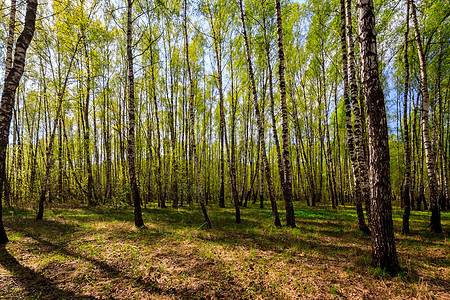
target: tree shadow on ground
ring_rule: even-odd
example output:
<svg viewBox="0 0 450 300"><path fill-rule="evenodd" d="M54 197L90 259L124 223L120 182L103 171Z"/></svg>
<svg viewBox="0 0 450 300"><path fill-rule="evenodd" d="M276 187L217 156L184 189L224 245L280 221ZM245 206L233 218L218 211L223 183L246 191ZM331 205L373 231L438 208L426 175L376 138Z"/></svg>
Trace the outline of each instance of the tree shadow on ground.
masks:
<svg viewBox="0 0 450 300"><path fill-rule="evenodd" d="M186 207L177 209L167 208L163 209L159 208L148 209L143 209L144 223L147 222L156 223L156 225L170 226L177 229L181 228L200 229L204 221L200 208ZM210 214L214 230L224 230L229 231L230 229L237 230L248 228L255 228L261 226L260 222L253 220L256 216L242 216L242 223L237 225L234 221L235 214L233 209L228 209L221 211L221 215ZM98 217L105 220L112 220L133 223L134 221L134 216L131 209L116 209L90 208L85 210L90 214L86 215L76 215L71 217L81 222L86 221L98 221ZM149 215L151 215L151 220L147 219ZM270 213L268 218L271 218Z"/></svg>
<svg viewBox="0 0 450 300"><path fill-rule="evenodd" d="M362 258L370 257L371 253L364 246L371 247L370 236L360 233L354 224L348 224L356 214L352 209L340 210L338 214L331 210L320 208L302 208L295 211L297 220L297 230L302 234L297 234L290 231L276 229L268 234L264 232L261 223L253 220L264 218L271 220L271 212L267 210L259 210L247 214L243 220L244 224L237 224L233 223L234 213L233 209L227 209L221 212L221 215L211 215L215 225L210 235L205 236L200 234L198 238L210 242L235 246L239 245L248 249L255 248L264 251L270 251L281 252L293 247L310 252L315 252L324 257L347 257L349 252L357 256L353 272L367 273L366 265L360 266ZM152 215L152 221L163 225L159 234L164 235L164 231L168 228L187 228L198 229L200 213L194 208L172 209L148 209L147 213ZM118 210L111 215L108 210L95 208L87 211L109 219L133 222L133 214ZM441 236L429 236L425 234L426 238L420 240L421 246L431 247L441 240ZM450 259L437 259L431 254L424 253L424 259L433 262L439 262L443 267L450 266ZM403 236L397 241L403 245L407 242L413 244L419 243L413 238L424 235L418 232L408 236ZM147 237L154 235L152 230L140 232L138 236ZM124 232L118 235L126 240L128 235ZM327 238L332 238L334 243L327 242Z"/></svg>
<svg viewBox="0 0 450 300"><path fill-rule="evenodd" d="M148 270L144 277L126 273L121 267L102 261L79 252L68 249L66 242L62 243L50 242L51 237L50 233L56 230L63 234L65 232L72 232L77 226L73 226L52 220L42 220L37 222L30 219L25 219L20 226L14 227L15 223L9 224L13 230L18 232L25 237L31 239L36 242L39 246L40 253L56 253L68 257L70 262L79 260L87 262L94 266L94 272L97 280L104 279L112 280L117 283L116 292L113 291L106 295L102 294L101 297L105 296L110 299L120 299L120 286L124 287L139 287L139 291L154 295L170 295L179 298L183 298L196 299L195 295L212 296L207 285L203 282L193 287L168 287L158 282L158 269L152 269ZM54 282L37 272L32 271L30 268L21 266L14 257L5 250L4 253L0 249L0 263L14 274L13 278L20 280L22 286L28 287L27 296L45 299L95 299L94 297L78 295L77 291L67 291L57 288ZM186 262L188 273L197 274L201 274L198 268L210 266L213 262L202 260L196 263L192 269ZM222 273L217 275L219 279L227 274ZM58 265L58 268L64 268L64 266ZM196 269L198 273L193 273ZM203 298L199 296L198 299Z"/></svg>
<svg viewBox="0 0 450 300"><path fill-rule="evenodd" d="M58 287L56 283L51 280L40 273L35 271L28 267L21 265L16 259L16 258L9 253L5 245L0 245L0 264L7 270L13 274L13 276L11 284L18 283L20 288L24 289L27 296L32 298L47 299L96 299L93 297L76 295L74 292L65 290Z"/></svg>
<svg viewBox="0 0 450 300"><path fill-rule="evenodd" d="M347 220L332 219L333 215L322 212L314 213L312 209L296 212L298 229L276 229L267 224L255 221L271 217L270 211L248 213L243 224L233 224L234 213L232 209L228 209L214 216L215 226L211 231L201 230L191 238L202 240L205 243L242 247L246 252L255 249L289 255L294 258L289 264L300 263L296 258L299 253L307 253L300 259L307 259L318 265L348 260L345 267L363 276L367 276L367 265L370 261L370 238L359 233L354 225ZM49 252L58 252L76 259L80 259L90 263L107 276L124 282L129 285L137 285L146 293L192 298L192 293L206 291L209 284L204 282L195 287L167 287L158 282L158 271L150 269L144 278L126 274L118 267L92 257L83 253L79 253L68 248L66 243L70 236L60 242L50 242L54 237L81 231L75 236L81 236L85 229L78 225L83 222L96 224L99 220L133 222L132 210L94 209L81 210L87 214L76 214L54 220L46 220L39 222L29 219L16 219L8 221L8 226L39 243L41 248ZM137 231L115 230L112 236L126 243L131 241L137 243L156 242L174 232L176 228L198 229L201 218L200 212L194 208L176 210L172 209L150 209L147 216L151 215L153 226L147 230ZM232 283L233 279L216 266L221 260L199 258L198 256L186 257L175 255L171 260L179 263L188 258L196 261L192 267L184 263L192 276L203 278L202 270L209 270L214 278L225 278ZM448 284L441 280L426 280L430 286L448 288ZM434 256L425 253L421 259L433 262ZM444 258L438 262L448 266L449 260ZM233 285L233 293L239 294L243 292ZM411 282L419 281L418 276L411 276ZM101 230L92 227L87 234ZM426 241L427 246L433 246L435 241ZM415 237L405 237L406 241ZM316 215L322 215L322 220ZM359 240L359 244L353 242Z"/></svg>

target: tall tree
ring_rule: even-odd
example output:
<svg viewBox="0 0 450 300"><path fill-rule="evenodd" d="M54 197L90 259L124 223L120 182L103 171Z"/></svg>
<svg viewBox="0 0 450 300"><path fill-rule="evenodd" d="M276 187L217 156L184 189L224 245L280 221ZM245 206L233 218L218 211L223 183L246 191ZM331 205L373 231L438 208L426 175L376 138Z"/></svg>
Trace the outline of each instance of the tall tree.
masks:
<svg viewBox="0 0 450 300"><path fill-rule="evenodd" d="M430 137L429 120L429 114L430 104L428 86L427 64L420 34L419 27L414 0L410 0L412 19L413 19L415 36L419 59L421 78L422 108L421 121L423 138L423 142L425 150L425 155L427 171L429 182L430 199L429 200L429 209L431 210L430 225L431 231L437 233L442 233L440 210L438 199L436 168L436 162L434 150Z"/></svg>
<svg viewBox="0 0 450 300"><path fill-rule="evenodd" d="M128 135L127 156L130 186L134 207L135 226L140 227L144 226L141 208L141 201L139 189L137 185L135 162L135 89L133 65L133 53L132 49L133 45L132 40L133 30L132 32L133 22L132 11L134 0L127 0L127 60L128 82Z"/></svg>
<svg viewBox="0 0 450 300"><path fill-rule="evenodd" d="M14 55L13 63L4 83L0 108L0 245L9 242L4 227L2 217L2 199L3 189L6 177L6 156L10 125L15 102L15 93L24 71L26 54L28 48L34 35L35 27L37 4L37 0L27 0L24 28L17 40Z"/></svg>
<svg viewBox="0 0 450 300"><path fill-rule="evenodd" d="M444 99L442 93L442 88L441 84L442 76L443 46L442 35L440 31L439 38L439 53L438 60L437 83L437 90L439 105L439 125L438 130L439 134L438 138L439 142L439 151L440 173L440 203L443 209L449 208L446 202L450 201L450 195L448 177L448 162L447 155L444 149L444 145L445 141L444 134L445 130L444 129Z"/></svg>
<svg viewBox="0 0 450 300"><path fill-rule="evenodd" d="M94 182L91 157L90 134L91 131L89 121L90 95L91 97L91 72L89 51L87 43L87 38L85 35L84 40L84 55L85 59L87 76L86 83L86 92L85 101L83 106L81 110L83 115L82 119L83 131L84 148L86 160L86 164L88 175L87 190L88 206L92 206L96 204L97 201L94 186Z"/></svg>
<svg viewBox="0 0 450 300"><path fill-rule="evenodd" d="M285 65L285 62L283 46L283 36L282 17L280 0L275 0L277 32L279 67L278 71L279 77L280 97L281 103L282 125L282 139L283 143L282 147L283 151L282 155L283 157L283 166L278 166L284 168L284 180L282 186L285 203L287 225L293 228L296 227L295 222L294 209L292 199L293 197L292 188L290 154L290 145L287 104L286 97Z"/></svg>
<svg viewBox="0 0 450 300"><path fill-rule="evenodd" d="M9 22L9 26L7 44L6 60L5 69L5 78L7 78L10 71L12 67L13 59L13 49L14 43L15 27L16 17L15 19L16 11L16 0L11 0L10 17Z"/></svg>
<svg viewBox="0 0 450 300"><path fill-rule="evenodd" d="M361 192L361 197L365 201L367 217L369 225L371 224L370 215L369 188L369 177L368 173L367 160L364 149L363 124L361 117L361 113L360 104L358 100L358 90L356 80L354 46L352 24L351 4L351 0L346 0L346 15L348 59L349 77L350 92L349 94L353 108L354 116L354 138L356 154L358 162L358 167L356 176L360 176Z"/></svg>
<svg viewBox="0 0 450 300"><path fill-rule="evenodd" d="M5 71L5 77L6 79L12 67L13 51L15 31L16 13L16 0L11 0L10 17L9 22L9 26L7 44L6 58ZM4 180L5 180L4 184L5 186L4 193L5 201L8 208L10 205L10 191L11 190L10 185L11 176L5 174ZM13 107L13 113L17 121L17 116ZM15 91L12 97L14 99L16 98ZM14 131L14 137L16 132ZM13 106L16 104L14 102Z"/></svg>
<svg viewBox="0 0 450 300"><path fill-rule="evenodd" d="M348 63L346 36L346 23L347 21L345 11L346 11L345 0L340 0L341 8L341 46L343 66L343 71L344 93L343 91L346 121L346 141L348 150L350 157L353 174L354 191L353 194L356 206L359 230L367 234L370 234L370 230L366 224L364 218L364 214L362 206L362 194L361 181L358 170L358 166L357 155L355 151L354 136L351 117L351 106L349 96L349 86Z"/></svg>
<svg viewBox="0 0 450 300"><path fill-rule="evenodd" d="M405 174L403 190L403 201L405 208L403 218L402 233L409 234L409 230L410 204L410 185L411 163L410 142L409 138L408 115L408 101L409 79L409 72L408 49L409 21L409 0L407 0L406 19L406 27L404 37L404 61L405 75L404 92L403 115L403 128L405 160Z"/></svg>
<svg viewBox="0 0 450 300"><path fill-rule="evenodd" d="M279 218L273 185L271 175L270 165L269 164L266 151L265 137L263 119L263 115L260 110L257 95L257 93L250 50L245 22L242 0L238 3L240 11L240 16L242 25L246 55L248 71L249 76L253 101L255 109L255 113L257 118L258 135L262 160L264 164L264 168L266 177L266 181L268 185L269 197L271 204L274 221L275 226L281 227L281 223Z"/></svg>
<svg viewBox="0 0 450 300"><path fill-rule="evenodd" d="M228 139L227 129L225 120L224 97L222 63L222 34L219 25L216 27L211 9L208 4L208 10L213 41L213 45L217 71L217 79L219 94L219 111L220 119L219 123L220 147L220 171L221 177L219 197L219 207L225 207L225 189L224 166L224 143L226 150L226 157L229 170L232 192L233 202L235 205L235 215L236 222L240 221L240 212L238 195L236 183L236 178L235 165L232 161L231 156L232 156ZM233 67L232 56L231 59L231 71L233 74ZM231 57L234 53L230 52Z"/></svg>
<svg viewBox="0 0 450 300"><path fill-rule="evenodd" d="M279 140L276 123L275 112L275 104L273 86L273 72L270 57L270 47L269 40L267 36L266 21L266 9L265 0L261 0L262 10L262 17L263 33L264 41L265 55L267 67L269 88L270 110L271 119L274 142L276 150L277 156L277 162L279 166L279 173L281 184L283 184L284 178L284 171L283 160L280 149Z"/></svg>
<svg viewBox="0 0 450 300"><path fill-rule="evenodd" d="M388 131L384 97L379 74L374 11L373 0L357 0L357 10L362 84L365 101L367 107L370 167L369 171L372 237L372 266L384 268L393 275L399 271L393 228L391 199L390 162L388 139Z"/></svg>
<svg viewBox="0 0 450 300"><path fill-rule="evenodd" d="M195 86L190 65L189 48L189 43L187 27L187 0L184 0L184 25L185 47L185 52L186 66L188 75L189 83L189 101L190 137L190 147L194 158L194 162L196 173L200 205L202 211L205 218L207 228L210 229L212 228L212 224L206 209L203 190L203 186L201 178L201 173L200 168L195 139L195 127L194 108Z"/></svg>

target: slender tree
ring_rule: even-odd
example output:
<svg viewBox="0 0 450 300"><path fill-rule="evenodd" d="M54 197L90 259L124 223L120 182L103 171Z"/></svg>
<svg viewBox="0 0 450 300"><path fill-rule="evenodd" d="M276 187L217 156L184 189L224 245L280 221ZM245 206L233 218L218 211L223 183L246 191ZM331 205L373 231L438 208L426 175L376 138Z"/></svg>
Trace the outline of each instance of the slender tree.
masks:
<svg viewBox="0 0 450 300"><path fill-rule="evenodd" d="M13 59L13 49L14 43L15 27L16 17L15 19L16 11L16 0L11 0L10 17L9 22L9 26L7 44L6 58L5 71L5 78L7 78L10 71L12 67Z"/></svg>
<svg viewBox="0 0 450 300"><path fill-rule="evenodd" d="M90 142L91 136L90 132L91 132L89 121L89 108L91 107L90 103L91 91L91 70L90 63L91 65L86 36L84 38L84 55L86 62L86 70L87 74L86 85L86 90L85 101L82 110L83 117L82 118L83 132L84 148L86 160L86 164L88 176L87 188L88 206L92 206L96 204L96 195L94 185L93 170L91 156L91 149Z"/></svg>
<svg viewBox="0 0 450 300"><path fill-rule="evenodd" d="M28 48L34 35L37 5L37 0L27 0L24 28L17 40L14 55L13 63L5 79L0 107L0 245L9 242L4 227L2 217L2 197L4 185L6 178L6 157L10 125L15 102L15 93L24 71L26 54Z"/></svg>
<svg viewBox="0 0 450 300"><path fill-rule="evenodd" d="M403 129L405 160L405 174L403 190L403 201L405 208L403 217L402 234L409 234L409 229L410 205L410 183L411 165L410 142L409 138L408 115L408 101L409 79L409 72L408 49L409 21L409 0L407 0L406 19L406 25L404 43L404 55L405 75L404 92L403 115Z"/></svg>
<svg viewBox="0 0 450 300"><path fill-rule="evenodd" d="M220 29L216 29L211 10L208 6L208 11L210 18L210 24L212 32L214 53L215 57L217 72L217 79L219 94L219 111L220 119L219 124L220 144L220 168L221 178L219 198L219 207L225 207L225 189L224 166L224 143L226 150L226 157L229 170L232 192L233 202L235 206L235 219L238 224L240 221L240 217L239 198L236 185L236 178L235 165L232 161L231 156L232 156L228 140L227 129L225 119L224 97L223 86L222 61L222 39ZM232 69L232 57L231 59L231 71ZM230 53L231 57L233 54L231 51Z"/></svg>
<svg viewBox="0 0 450 300"><path fill-rule="evenodd" d="M349 87L348 62L346 36L347 35L346 30L345 4L345 0L340 0L341 8L341 45L343 65L344 101L346 120L346 142L351 161L351 165L353 172L353 176L354 190L353 194L356 206L359 230L367 234L370 234L370 230L365 222L363 209L362 206L362 194L361 181L358 170L358 166L357 155L355 151L354 140L354 136L351 117L351 106L349 96Z"/></svg>
<svg viewBox="0 0 450 300"><path fill-rule="evenodd" d="M429 111L430 107L427 72L427 65L421 39L416 11L416 7L413 0L410 0L411 12L414 25L415 38L418 52L420 66L421 80L422 105L421 124L422 126L423 142L425 150L425 155L428 178L429 178L429 189L430 193L429 208L431 212L430 223L431 232L442 233L440 210L438 199L436 168L436 162L434 150L430 137L429 120Z"/></svg>
<svg viewBox="0 0 450 300"><path fill-rule="evenodd" d="M362 116L360 106L358 99L358 92L356 78L356 73L354 64L355 60L353 34L352 25L351 0L346 0L346 15L347 37L348 60L350 93L349 94L351 103L352 103L354 115L354 140L356 155L358 162L358 168L353 171L358 173L355 175L360 177L361 195L365 202L367 217L369 226L371 222L370 217L369 184L369 177L368 173L367 160L364 149L363 124L361 117Z"/></svg>
<svg viewBox="0 0 450 300"><path fill-rule="evenodd" d="M56 136L56 132L58 125L60 121L63 102L67 86L69 81L69 77L78 49L78 47L81 41L81 36L76 43L74 51L70 59L69 66L62 86L58 88L57 96L58 100L58 104L56 113L55 117L53 121L53 126L51 130L50 136L46 151L45 164L44 176L41 180L41 189L39 198L38 209L36 220L42 220L44 215L44 205L49 187L48 184L50 176L51 171L54 165L54 158L53 153L54 141Z"/></svg>
<svg viewBox="0 0 450 300"><path fill-rule="evenodd" d="M286 97L285 65L285 62L283 46L283 31L282 22L281 5L280 0L275 0L277 32L278 50L279 67L278 71L279 77L280 97L281 103L282 127L282 146L283 166L278 166L284 168L284 180L282 186L285 203L287 226L294 228L296 227L295 222L294 209L292 199L293 197L292 188L290 154L289 146L290 148L290 142L288 120L288 113Z"/></svg>
<svg viewBox="0 0 450 300"><path fill-rule="evenodd" d="M198 189L199 198L201 209L205 218L207 228L210 229L212 228L212 224L206 209L203 190L203 186L201 178L201 174L195 139L195 127L194 108L195 86L190 65L189 48L189 44L187 28L187 0L184 0L184 26L185 48L185 53L186 65L190 87L189 85L189 104L190 134L190 147L194 158L194 162L196 173Z"/></svg>
<svg viewBox="0 0 450 300"><path fill-rule="evenodd" d="M245 49L247 62L248 72L250 80L251 89L254 107L255 107L255 112L257 119L258 135L261 153L269 192L269 198L271 203L274 222L275 226L281 227L281 223L279 218L273 185L272 180L270 167L267 156L266 149L264 128L263 119L259 106L256 87L250 50L245 22L242 0L240 0L238 4L239 6L244 39Z"/></svg>
<svg viewBox="0 0 450 300"><path fill-rule="evenodd" d="M443 46L442 35L440 31L439 38L439 53L438 60L437 83L437 90L439 106L439 125L438 129L439 133L438 137L439 143L439 151L440 173L440 204L443 209L449 208L446 202L450 200L450 195L448 177L448 162L447 155L445 151L444 146L445 141L444 134L445 130L444 129L444 99L442 93L442 88L441 84L442 76Z"/></svg>
<svg viewBox="0 0 450 300"><path fill-rule="evenodd" d="M271 122L274 141L276 151L277 155L277 162L279 166L279 172L281 184L283 184L284 176L284 172L283 159L281 153L278 134L276 123L275 112L275 103L273 87L273 72L270 57L270 47L269 40L267 36L266 21L266 13L265 0L261 0L262 10L262 20L263 30L264 44L265 54L268 76L269 89L270 109Z"/></svg>
<svg viewBox="0 0 450 300"><path fill-rule="evenodd" d="M7 44L6 58L5 71L5 77L6 79L12 67L13 59L13 51L15 32L15 27L16 17L15 19L16 11L16 0L11 0L10 14L8 35ZM5 174L4 181L4 196L7 207L10 207L10 195L11 187L10 188L11 173L9 176ZM13 107L13 114L16 121L17 117ZM14 99L16 98L15 91L12 97ZM17 131L13 130L15 138ZM13 144L15 144L15 140L13 137ZM11 172L12 174L12 168L10 168ZM16 104L15 101L13 106Z"/></svg>
<svg viewBox="0 0 450 300"><path fill-rule="evenodd" d="M133 31L132 30L133 22L132 11L134 0L127 0L127 59L128 81L128 133L127 156L130 186L134 207L135 227L143 227L144 225L141 208L141 202L139 189L137 185L135 162L135 89L133 65L132 40Z"/></svg>

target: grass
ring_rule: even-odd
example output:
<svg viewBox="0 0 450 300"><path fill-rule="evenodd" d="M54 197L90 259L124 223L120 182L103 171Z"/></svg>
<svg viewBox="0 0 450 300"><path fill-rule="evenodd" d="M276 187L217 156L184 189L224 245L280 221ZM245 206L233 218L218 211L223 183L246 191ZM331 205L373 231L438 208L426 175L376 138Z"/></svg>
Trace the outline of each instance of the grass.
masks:
<svg viewBox="0 0 450 300"><path fill-rule="evenodd" d="M11 242L0 249L0 298L13 299L219 299L292 299L305 298L328 299L384 299L427 298L450 299L450 244L446 235L450 230L450 212L442 212L443 235L432 235L428 229L429 212L411 212L411 234L407 236L400 235L402 211L394 211L394 223L399 260L404 270L396 277L391 277L383 270L371 268L371 238L357 231L355 211L346 207L335 210L324 207L311 208L298 206L295 212L298 229L272 227L270 209L242 208L243 224L234 224L234 210L209 207L214 229L205 230L199 208L161 209L154 208L143 210L146 229L135 229L132 209L49 209L43 221L34 221L34 211L5 211L4 222Z"/></svg>

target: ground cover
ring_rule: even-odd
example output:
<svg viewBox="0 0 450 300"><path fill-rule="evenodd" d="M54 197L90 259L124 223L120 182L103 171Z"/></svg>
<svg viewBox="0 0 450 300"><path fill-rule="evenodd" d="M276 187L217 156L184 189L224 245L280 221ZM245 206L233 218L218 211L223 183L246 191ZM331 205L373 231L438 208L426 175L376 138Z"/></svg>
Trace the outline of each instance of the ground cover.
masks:
<svg viewBox="0 0 450 300"><path fill-rule="evenodd" d="M402 211L394 210L394 223L400 264L405 270L396 277L390 277L384 270L370 268L371 257L370 238L358 232L354 208L340 208L336 210L325 207L310 208L296 205L297 229L277 229L272 226L270 209L243 208L243 224L234 224L234 210L209 207L214 229L205 230L200 210L196 207L173 209L146 208L143 212L146 228L139 230L134 227L132 210L107 208L83 209L51 209L47 211L45 220L36 222L32 211L5 211L4 222L11 242L0 249L0 298L13 299L191 299L292 299L305 298L328 299L403 299L407 298L430 299L450 299L450 243L447 235L450 230L450 212L442 212L443 235L429 234L429 212L411 212L411 234L407 236L400 235Z"/></svg>

